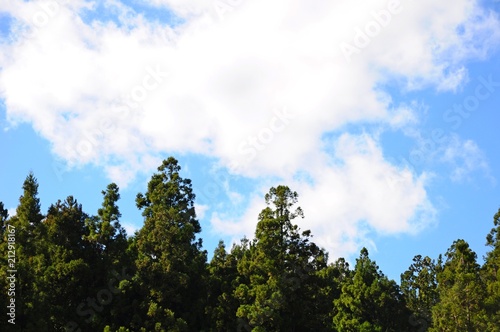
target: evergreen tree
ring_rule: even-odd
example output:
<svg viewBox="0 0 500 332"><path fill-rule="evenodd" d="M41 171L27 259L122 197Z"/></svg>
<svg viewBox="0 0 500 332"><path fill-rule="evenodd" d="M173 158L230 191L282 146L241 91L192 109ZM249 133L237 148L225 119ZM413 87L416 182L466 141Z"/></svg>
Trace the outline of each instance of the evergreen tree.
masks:
<svg viewBox="0 0 500 332"><path fill-rule="evenodd" d="M297 201L298 194L285 186L272 187L264 199L268 205L259 215L254 244L243 258L238 267L239 272L247 276L248 283L243 283L239 285L235 293L241 304L236 315L241 318L256 331L303 331L316 330L316 321L310 316L314 314L314 294L317 285L314 278L317 271L326 266L326 256L323 251L310 241L310 231L299 233L298 226L293 224L292 220L298 217L304 217L300 207L292 210Z"/></svg>
<svg viewBox="0 0 500 332"><path fill-rule="evenodd" d="M74 322L83 328L88 324L95 324L102 307L94 292L94 282L92 272L92 268L89 263L90 249L90 243L85 240L88 231L86 224L87 214L83 211L82 206L73 196L69 196L63 201L59 200L49 207L45 223L47 235L44 250L45 267L43 265L38 273L42 292L46 302L50 304L48 308L44 308L47 321L51 324L51 330L61 330ZM87 299L86 305L82 307L82 302Z"/></svg>
<svg viewBox="0 0 500 332"><path fill-rule="evenodd" d="M38 182L33 173L31 171L23 183L23 194L19 199L19 204L16 210L16 216L12 217L10 223L16 227L16 241L21 244L22 244L23 252L27 257L34 255L36 248L34 243L40 235L42 227L41 222L44 217L41 212L40 201L38 197Z"/></svg>
<svg viewBox="0 0 500 332"><path fill-rule="evenodd" d="M237 265L243 254L244 247L234 244L230 254L226 252L224 243L220 241L208 266L209 276L206 312L208 316L208 324L210 327L209 331L237 331L239 327L236 314L239 304L238 300L234 297L234 292L238 284L238 274Z"/></svg>
<svg viewBox="0 0 500 332"><path fill-rule="evenodd" d="M439 297L437 291L437 272L435 262L427 256L423 258L421 255L416 255L408 270L401 274L401 289L405 299L407 307L413 314L410 323L417 331L426 331L430 326L432 322L432 315L431 310L433 306L437 304Z"/></svg>
<svg viewBox="0 0 500 332"><path fill-rule="evenodd" d="M92 268L91 288L89 288L89 294L94 297L101 293L107 297L102 299L103 302L94 313L90 324L84 324L87 328L91 327L95 330L102 330L107 324L112 328L117 328L124 324L130 324L132 316L128 307L124 301L124 290L120 286L124 286L122 282L130 281L133 270L133 258L127 252L128 243L125 230L118 221L121 216L117 203L120 198L119 189L117 185L113 183L107 186L106 190L101 192L103 196L103 202L96 215L85 219L86 233L85 239L88 243L89 248L88 252L89 256L86 260ZM85 301L81 301L80 308L90 309Z"/></svg>
<svg viewBox="0 0 500 332"><path fill-rule="evenodd" d="M487 244L491 249L487 254L483 269L487 287L487 296L485 302L488 315L488 331L500 331L500 208L493 217L494 227L487 236Z"/></svg>
<svg viewBox="0 0 500 332"><path fill-rule="evenodd" d="M86 239L92 243L94 251L104 260L106 265L113 265L120 261L121 257L125 252L127 245L126 231L120 224L119 219L121 216L117 202L120 198L119 189L115 182L107 186L106 191L102 191L103 199L102 207L98 209L98 216L87 220L87 226L89 229L89 234Z"/></svg>
<svg viewBox="0 0 500 332"><path fill-rule="evenodd" d="M8 210L4 208L4 206L3 202L0 201L0 241L3 241L3 234L5 230L7 221L9 216L8 214Z"/></svg>
<svg viewBox="0 0 500 332"><path fill-rule="evenodd" d="M392 280L390 280L380 272L376 263L369 258L367 248L361 250L360 256L356 261L356 265L352 277L345 282L342 287L342 292L339 298L334 301L336 314L333 319L336 330L340 332L349 331L408 331L408 324L409 314L405 309L405 304L397 284Z"/></svg>
<svg viewBox="0 0 500 332"><path fill-rule="evenodd" d="M332 322L336 313L334 305L334 301L340 298L342 287L344 283L351 279L352 272L349 268L348 262L343 258L339 258L333 263L318 272L318 282L319 288L316 295L317 313L317 319L321 322L322 330L327 331L336 331L336 330Z"/></svg>
<svg viewBox="0 0 500 332"><path fill-rule="evenodd" d="M194 205L195 195L192 190L191 180L181 178L179 174L180 168L176 159L169 157L158 169L159 173L154 174L148 184L148 191L144 194L138 194L136 200L137 207L143 210L143 215L145 219L144 225L138 233L137 240L138 257L136 261L139 282L145 297L144 301L147 318L144 323L144 327L148 330L199 330L203 324L204 316L203 310L206 252L201 250L201 239L196 239L196 235L202 230L196 217Z"/></svg>
<svg viewBox="0 0 500 332"><path fill-rule="evenodd" d="M44 321L44 308L47 304L44 300L44 295L39 293L39 284L38 273L42 268L44 264L43 255L40 254L43 246L41 245L44 228L42 221L44 217L41 212L40 205L40 200L38 197L38 183L33 173L30 172L26 178L22 186L23 192L19 199L19 204L16 210L16 215L10 218L8 223L12 229L15 229L15 266L17 271L16 278L16 326L20 329L28 331L33 331L43 329L47 327ZM3 290L7 287L6 278L7 271L1 268L0 277ZM4 240L0 246L2 253L8 253L8 243ZM5 209L1 216L4 224L7 215ZM7 265L6 257L2 256L2 267ZM2 295L8 292L2 291ZM6 303L2 300L2 304Z"/></svg>
<svg viewBox="0 0 500 332"><path fill-rule="evenodd" d="M480 268L476 261L477 256L469 247L468 243L463 240L456 240L448 250L446 254L446 261L442 270L437 274L438 286L438 290L440 301L432 309L433 327L429 331L486 331L486 315L483 305L485 297L485 287L480 275Z"/></svg>

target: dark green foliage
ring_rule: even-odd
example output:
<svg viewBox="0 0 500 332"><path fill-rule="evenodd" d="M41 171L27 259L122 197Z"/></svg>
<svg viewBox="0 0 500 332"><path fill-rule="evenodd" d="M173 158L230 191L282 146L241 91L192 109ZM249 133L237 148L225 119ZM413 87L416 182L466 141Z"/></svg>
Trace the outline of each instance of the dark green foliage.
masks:
<svg viewBox="0 0 500 332"><path fill-rule="evenodd" d="M0 201L0 241L3 241L3 234L5 230L8 217L8 210L4 208L4 206L3 202Z"/></svg>
<svg viewBox="0 0 500 332"><path fill-rule="evenodd" d="M209 276L206 311L210 331L237 331L239 322L236 315L239 304L238 300L234 297L234 292L239 281L237 268L238 262L243 256L246 248L244 241L242 245L234 245L230 253L226 252L224 243L220 241L208 266Z"/></svg>
<svg viewBox="0 0 500 332"><path fill-rule="evenodd" d="M6 222L11 229L15 229L15 266L17 271L16 296L16 306L19 313L16 317L16 326L21 329L33 330L47 326L43 321L43 317L45 309L43 309L43 296L41 297L32 291L33 288L39 288L42 283L42 279L39 273L43 268L45 260L42 254L43 246L40 242L37 243L36 239L41 237L44 232L44 226L42 223L43 216L40 210L40 201L38 197L38 182L32 172L26 178L23 184L23 193L19 200L19 204L16 210L16 215L12 217ZM0 246L2 253L2 267L7 266L7 259L6 255L9 249L5 234L3 234L4 239ZM6 269L2 268L0 274L2 289L6 286L6 279L7 273ZM7 299L2 297L2 304L5 304L4 299ZM2 292L3 296L7 292Z"/></svg>
<svg viewBox="0 0 500 332"><path fill-rule="evenodd" d="M346 282L352 278L352 272L349 268L349 265L344 258L339 258L333 263L318 272L318 284L319 290L316 296L317 310L317 318L323 327L321 330L328 331L336 331L333 324L333 318L337 312L333 305L335 300L340 298L342 287Z"/></svg>
<svg viewBox="0 0 500 332"><path fill-rule="evenodd" d="M300 207L292 210L297 201L298 194L284 185L276 188L271 188L265 199L268 206L260 213L254 241L247 255L243 257L238 268L239 272L247 277L248 282L239 285L235 294L241 303L236 315L256 331L316 331L321 326L318 326L315 296L318 291L317 272L326 266L326 256L323 251L310 241L310 231L299 232L298 226L292 223L293 219L304 216Z"/></svg>
<svg viewBox="0 0 500 332"><path fill-rule="evenodd" d="M468 243L463 240L456 240L448 250L446 254L446 261L442 270L437 274L439 298L441 300L432 308L433 326L429 331L486 331L487 318L483 306L485 295L485 286L480 274L480 267L476 261L476 255L469 247Z"/></svg>
<svg viewBox="0 0 500 332"><path fill-rule="evenodd" d="M335 328L339 331L408 331L409 314L405 307L405 303L398 286L394 281L390 280L380 272L376 263L369 258L367 249L363 248L360 253L360 257L356 261L356 265L351 278L349 278L343 283L341 295L338 299L334 300L336 313L333 319Z"/></svg>
<svg viewBox="0 0 500 332"><path fill-rule="evenodd" d="M425 331L429 328L432 321L432 316L431 309L439 302L439 297L437 289L437 270L435 262L427 256L423 258L420 254L413 258L413 263L408 270L401 274L401 289L406 301L407 308L412 312L410 324L418 331Z"/></svg>
<svg viewBox="0 0 500 332"><path fill-rule="evenodd" d="M488 331L500 331L500 208L493 217L494 227L487 236L487 245L492 249L487 254L485 263L483 269L483 275L485 279L487 289L487 293L485 301L485 307L489 318L488 323Z"/></svg>
<svg viewBox="0 0 500 332"><path fill-rule="evenodd" d="M205 276L206 252L201 250L201 239L196 239L196 234L200 232L201 228L196 216L194 205L195 195L192 191L191 180L181 178L179 174L180 167L174 158L170 157L158 169L159 173L153 175L148 184L148 191L144 194L138 194L136 199L137 207L143 210L143 215L145 219L143 228L138 232L137 239L138 256L136 260L137 278L145 298L142 304L146 317L144 324L147 329L184 330L190 329L195 330L201 328L203 321L202 314L205 288L204 284Z"/></svg>
<svg viewBox="0 0 500 332"><path fill-rule="evenodd" d="M104 331L108 332L155 331L298 331L384 331L500 331L500 210L493 216L494 227L486 238L489 249L483 266L478 265L476 255L464 240L455 241L445 255L445 261L416 255L407 271L401 274L401 287L384 275L370 258L367 250L363 248L352 271L343 257L328 265L328 255L313 242L311 231L301 231L296 222L304 217L301 207L297 207L298 195L286 186L272 187L264 197L266 205L258 216L254 240L243 239L228 251L221 240L209 264L200 237L201 227L194 208L195 195L190 180L182 178L177 160L171 157L162 163L149 182L146 193L136 195L136 206L143 211L144 223L140 230L128 237L120 223L119 188L112 182L102 193L102 204L95 215L88 215L72 195L49 206L46 216L41 213L37 181L32 172L26 177L16 214L10 218L4 204L0 201L0 250L4 253L0 258L3 267L14 263L7 258L15 249L16 287L16 328L5 319L0 320L0 331ZM0 304L5 308L10 300L7 268L0 270ZM15 229L15 247L11 240Z"/></svg>

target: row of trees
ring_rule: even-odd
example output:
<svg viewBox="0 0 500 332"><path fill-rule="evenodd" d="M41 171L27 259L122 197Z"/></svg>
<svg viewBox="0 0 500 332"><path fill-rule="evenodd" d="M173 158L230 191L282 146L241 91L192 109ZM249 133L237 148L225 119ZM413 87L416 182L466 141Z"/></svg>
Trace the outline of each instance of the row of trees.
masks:
<svg viewBox="0 0 500 332"><path fill-rule="evenodd" d="M259 215L254 240L243 239L229 250L220 241L209 263L198 234L201 230L194 208L195 196L189 179L182 178L177 160L171 157L160 166L149 182L146 193L137 195L136 202L144 217L144 226L129 238L120 224L119 188L111 183L103 193L102 206L95 215L86 214L75 198L71 196L50 206L45 216L41 211L36 178L31 174L26 178L15 216L10 217L0 201L1 241L0 300L4 310L10 304L7 254L11 230L15 229L16 280L15 285L15 326L7 315L0 322L0 330L47 331L368 331L500 331L500 209L494 218L494 227L486 239L490 249L482 266L478 264L476 255L464 240L456 240L446 253L435 260L428 257L416 256L406 272L401 274L400 286L382 273L364 248L353 268L342 258L330 263L326 252L311 241L311 231L301 231L294 221L303 217L303 211L297 205L298 195L285 186L272 187L265 197L266 206Z"/></svg>

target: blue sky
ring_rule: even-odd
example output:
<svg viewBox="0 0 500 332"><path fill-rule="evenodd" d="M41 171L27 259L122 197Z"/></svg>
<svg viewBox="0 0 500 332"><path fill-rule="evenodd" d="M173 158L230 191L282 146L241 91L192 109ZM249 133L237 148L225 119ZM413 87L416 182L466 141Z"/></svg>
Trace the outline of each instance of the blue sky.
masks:
<svg viewBox="0 0 500 332"><path fill-rule="evenodd" d="M143 220L135 205L135 195L146 190L147 181L161 161L171 155L179 159L183 176L192 179L205 248L210 255L220 238L229 244L245 235L252 238L259 211L265 207L263 196L272 185L285 184L297 191L306 219L298 221L300 228L312 230L315 241L329 251L331 260L341 256L353 262L364 245L385 273L397 281L417 253L435 258L460 237L468 241L480 258L486 253L485 238L492 226L492 217L500 206L500 138L498 106L500 102L499 2L458 0L451 9L444 1L336 1L277 0L271 4L264 1L139 0L135 1L47 1L1 2L0 9L0 147L3 156L0 165L0 200L14 213L25 176L32 170L38 179L42 209L69 195L75 196L88 214L95 214L101 202L101 191L112 181L121 187L122 223L130 233L141 227Z"/></svg>

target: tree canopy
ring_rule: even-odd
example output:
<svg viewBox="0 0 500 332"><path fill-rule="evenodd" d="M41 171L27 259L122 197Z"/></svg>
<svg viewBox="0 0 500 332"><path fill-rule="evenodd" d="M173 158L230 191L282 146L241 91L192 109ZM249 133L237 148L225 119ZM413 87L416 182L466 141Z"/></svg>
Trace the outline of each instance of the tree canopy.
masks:
<svg viewBox="0 0 500 332"><path fill-rule="evenodd" d="M486 237L487 253L483 264L478 263L476 254L464 239L455 240L445 254L435 258L416 255L398 282L388 278L370 257L367 249L363 248L352 266L344 257L329 263L328 254L314 242L312 231L300 229L306 214L299 206L299 194L285 185L272 186L263 198L263 208L256 218L254 238L244 238L228 247L221 239L209 262L200 235L202 229L195 210L195 195L191 180L183 177L177 159L170 157L162 162L150 179L144 192L136 195L136 207L142 211L142 227L134 234L127 234L120 222L120 189L113 182L102 190L102 205L95 212L87 212L74 196L58 200L42 212L38 191L38 181L33 173L29 173L24 182L15 215L10 217L4 204L0 201L0 247L2 251L0 275L0 302L6 309L15 297L15 319L5 318L0 321L0 331L215 331L353 331L500 331L500 209L493 215L493 227ZM12 289L12 277L6 266L15 266L15 289Z"/></svg>

